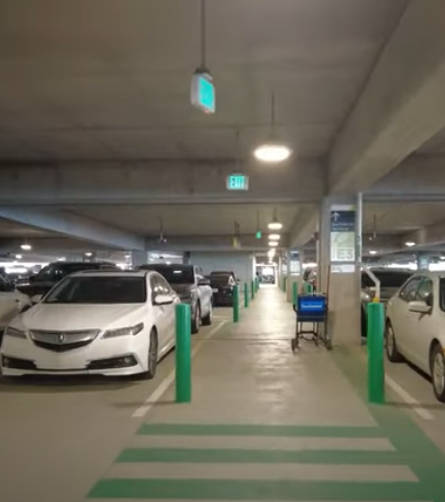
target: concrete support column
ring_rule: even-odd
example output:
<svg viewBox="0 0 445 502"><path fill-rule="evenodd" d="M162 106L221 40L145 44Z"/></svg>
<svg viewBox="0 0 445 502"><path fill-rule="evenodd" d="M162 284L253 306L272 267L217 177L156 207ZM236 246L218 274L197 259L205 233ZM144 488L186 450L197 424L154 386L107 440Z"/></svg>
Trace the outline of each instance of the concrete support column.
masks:
<svg viewBox="0 0 445 502"><path fill-rule="evenodd" d="M360 345L360 282L361 242L361 196L326 197L322 202L320 208L318 243L318 291L329 294L329 324L328 328L334 345Z"/></svg>
<svg viewBox="0 0 445 502"><path fill-rule="evenodd" d="M147 263L147 252L145 251L132 251L131 254L131 261L132 267L137 267Z"/></svg>
<svg viewBox="0 0 445 502"><path fill-rule="evenodd" d="M297 282L297 287L300 285L302 276L301 255L300 250L290 250L288 253L288 270L286 287L287 301L292 303L292 294L293 284Z"/></svg>

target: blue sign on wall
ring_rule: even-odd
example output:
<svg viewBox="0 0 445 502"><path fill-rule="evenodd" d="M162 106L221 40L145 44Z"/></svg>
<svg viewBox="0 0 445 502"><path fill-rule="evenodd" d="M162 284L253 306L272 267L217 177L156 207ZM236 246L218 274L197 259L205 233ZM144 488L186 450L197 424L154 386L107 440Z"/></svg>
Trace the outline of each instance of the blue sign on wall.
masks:
<svg viewBox="0 0 445 502"><path fill-rule="evenodd" d="M331 213L331 232L355 232L355 214L356 214L354 210L332 210Z"/></svg>

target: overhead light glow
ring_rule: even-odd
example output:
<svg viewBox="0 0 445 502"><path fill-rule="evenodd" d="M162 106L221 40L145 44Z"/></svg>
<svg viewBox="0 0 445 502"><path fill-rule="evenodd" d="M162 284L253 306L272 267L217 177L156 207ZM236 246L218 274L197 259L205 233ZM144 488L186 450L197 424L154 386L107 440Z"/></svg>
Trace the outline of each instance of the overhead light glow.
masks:
<svg viewBox="0 0 445 502"><path fill-rule="evenodd" d="M32 250L32 246L31 245L27 243L22 243L24 244L20 244L22 245L20 246L22 250L27 251L28 251Z"/></svg>
<svg viewBox="0 0 445 502"><path fill-rule="evenodd" d="M405 246L410 247L412 247L416 245L417 244L413 241L406 241L405 244Z"/></svg>
<svg viewBox="0 0 445 502"><path fill-rule="evenodd" d="M377 253L377 251L375 250L370 250L369 253L371 255L376 255Z"/></svg>
<svg viewBox="0 0 445 502"><path fill-rule="evenodd" d="M92 257L93 255L93 253L91 252L85 252L85 256L88 257Z"/></svg>
<svg viewBox="0 0 445 502"><path fill-rule="evenodd" d="M16 254L15 256L16 260L17 258L18 260L23 258L24 257L20 254Z"/></svg>
<svg viewBox="0 0 445 502"><path fill-rule="evenodd" d="M277 247L279 243L275 241L270 241L269 244L270 247Z"/></svg>
<svg viewBox="0 0 445 502"><path fill-rule="evenodd" d="M283 144L275 143L268 143L258 146L254 151L254 156L259 160L263 162L272 163L278 163L288 159L292 152L290 148Z"/></svg>
<svg viewBox="0 0 445 502"><path fill-rule="evenodd" d="M57 261L62 262L66 261L66 257L61 257L57 258Z"/></svg>
<svg viewBox="0 0 445 502"><path fill-rule="evenodd" d="M274 234L269 234L268 238L270 239L268 240L275 241L279 241L281 236L279 236L281 235L276 233Z"/></svg>
<svg viewBox="0 0 445 502"><path fill-rule="evenodd" d="M276 250L272 248L273 249L269 249L268 254L267 252L268 258L273 258L275 256L276 252Z"/></svg>

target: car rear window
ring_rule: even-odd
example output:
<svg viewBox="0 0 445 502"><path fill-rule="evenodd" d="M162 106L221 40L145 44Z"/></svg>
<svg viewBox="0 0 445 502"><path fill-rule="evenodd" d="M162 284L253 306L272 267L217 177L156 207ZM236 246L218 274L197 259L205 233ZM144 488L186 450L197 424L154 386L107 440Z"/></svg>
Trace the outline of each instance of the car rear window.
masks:
<svg viewBox="0 0 445 502"><path fill-rule="evenodd" d="M397 288L401 287L404 283L412 274L408 272L382 272L372 271L376 277L380 280L380 286L383 288ZM366 273L362 273L362 288L376 286L372 280Z"/></svg>

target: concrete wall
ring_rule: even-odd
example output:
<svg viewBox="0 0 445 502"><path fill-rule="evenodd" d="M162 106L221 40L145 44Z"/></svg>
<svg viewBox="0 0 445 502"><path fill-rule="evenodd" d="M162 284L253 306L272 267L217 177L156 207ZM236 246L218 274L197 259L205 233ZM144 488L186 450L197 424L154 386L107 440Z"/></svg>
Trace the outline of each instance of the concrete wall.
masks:
<svg viewBox="0 0 445 502"><path fill-rule="evenodd" d="M202 267L203 271L206 275L215 270L233 271L242 282L251 281L253 277L254 257L251 253L238 251L238 252L217 253L215 252L192 252L190 262L194 265Z"/></svg>

